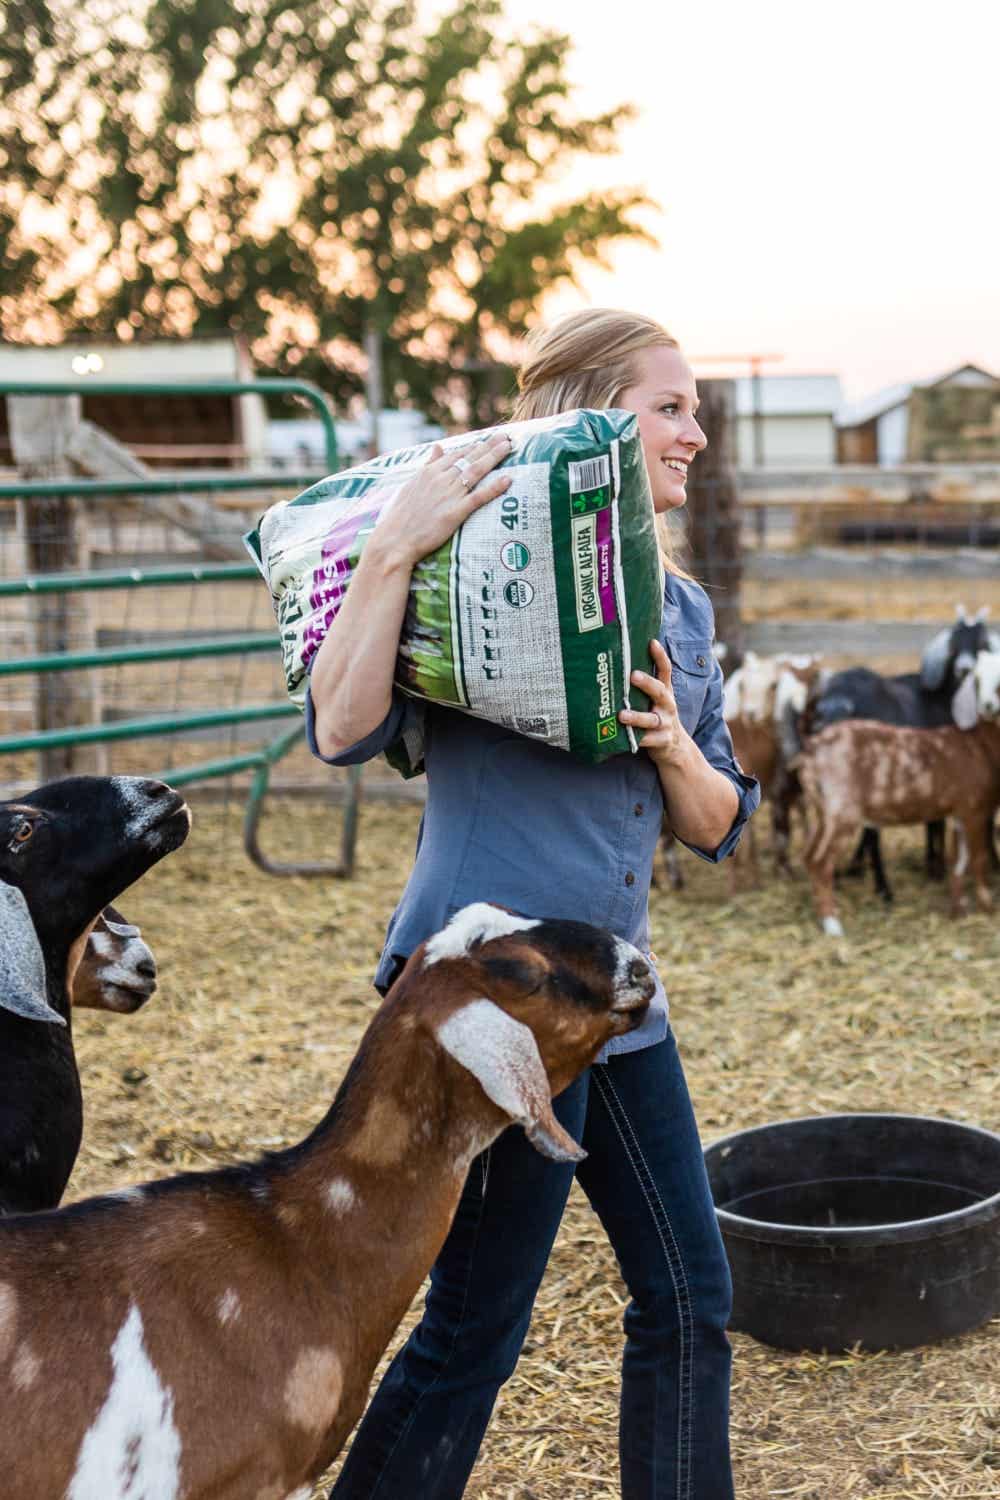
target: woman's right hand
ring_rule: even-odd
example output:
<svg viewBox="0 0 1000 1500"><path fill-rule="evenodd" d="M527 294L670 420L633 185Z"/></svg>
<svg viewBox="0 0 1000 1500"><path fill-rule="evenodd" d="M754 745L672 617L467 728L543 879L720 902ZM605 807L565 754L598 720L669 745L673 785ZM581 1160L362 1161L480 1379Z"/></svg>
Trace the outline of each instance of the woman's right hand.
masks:
<svg viewBox="0 0 1000 1500"><path fill-rule="evenodd" d="M511 475L495 472L497 465L510 456L514 445L505 431L498 431L485 440L476 440L460 448L452 448L445 452L439 444L434 446L425 465L403 485L383 512L375 534L384 546L391 545L410 567L443 545L473 512L506 492L512 482ZM455 465L460 458L465 468Z"/></svg>

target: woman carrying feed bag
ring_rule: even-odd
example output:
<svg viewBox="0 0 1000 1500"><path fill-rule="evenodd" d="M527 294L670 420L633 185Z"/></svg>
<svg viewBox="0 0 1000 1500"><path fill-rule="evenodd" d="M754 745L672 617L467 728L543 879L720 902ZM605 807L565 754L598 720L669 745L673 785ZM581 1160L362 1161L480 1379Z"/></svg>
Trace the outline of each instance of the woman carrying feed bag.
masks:
<svg viewBox="0 0 1000 1500"><path fill-rule="evenodd" d="M582 919L605 927L647 952L649 880L664 810L675 835L709 862L731 853L760 793L736 762L722 715L722 674L712 655L713 615L706 593L671 561L664 516L685 503L687 468L705 446L693 374L672 337L650 318L597 308L571 315L528 338L514 421L584 408L617 408L636 413L666 567L660 638L649 642L652 672L634 671L631 682L649 697L648 710L622 709L617 718L642 734L641 749L594 764L448 707L418 702L395 689L393 679L412 570L478 508L503 495L511 482L498 466L512 451L503 429L462 452L433 453L369 537L343 603L312 665L307 717L314 752L337 766L367 761L399 740L422 715L428 797L413 870L391 922L375 982L383 994L409 953L470 901L494 901L525 915ZM595 1065L554 1101L556 1115L588 1152L575 1174L606 1229L628 1289L620 1419L621 1488L624 1500L725 1500L733 1494L728 1443L730 1279L684 1077L660 986L639 1030L613 1041ZM459 1500L473 1466L499 1389L514 1370L575 1169L541 1157L519 1130L509 1130L472 1166L453 1226L433 1269L423 1317L385 1375L361 1424L331 1496L342 1500Z"/></svg>

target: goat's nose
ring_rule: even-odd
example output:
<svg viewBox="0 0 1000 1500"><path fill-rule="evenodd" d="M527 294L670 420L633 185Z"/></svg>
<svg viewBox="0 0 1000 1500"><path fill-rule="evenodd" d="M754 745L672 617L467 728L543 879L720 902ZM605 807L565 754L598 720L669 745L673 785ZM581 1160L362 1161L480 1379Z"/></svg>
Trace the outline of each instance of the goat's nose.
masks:
<svg viewBox="0 0 1000 1500"><path fill-rule="evenodd" d="M142 978L150 980L155 980L157 973L156 964L154 959L151 957L143 960L136 964L136 972Z"/></svg>
<svg viewBox="0 0 1000 1500"><path fill-rule="evenodd" d="M650 967L646 961L642 958L637 956L630 964L628 974L630 980L636 984L640 984L651 975Z"/></svg>

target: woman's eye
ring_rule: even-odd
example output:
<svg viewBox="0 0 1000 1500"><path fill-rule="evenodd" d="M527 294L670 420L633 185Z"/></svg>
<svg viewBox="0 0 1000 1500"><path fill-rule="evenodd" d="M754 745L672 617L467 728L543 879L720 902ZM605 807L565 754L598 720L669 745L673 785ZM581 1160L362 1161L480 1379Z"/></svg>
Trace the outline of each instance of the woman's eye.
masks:
<svg viewBox="0 0 1000 1500"><path fill-rule="evenodd" d="M660 408L662 412L672 415L676 415L679 411L678 403L672 402L665 404Z"/></svg>

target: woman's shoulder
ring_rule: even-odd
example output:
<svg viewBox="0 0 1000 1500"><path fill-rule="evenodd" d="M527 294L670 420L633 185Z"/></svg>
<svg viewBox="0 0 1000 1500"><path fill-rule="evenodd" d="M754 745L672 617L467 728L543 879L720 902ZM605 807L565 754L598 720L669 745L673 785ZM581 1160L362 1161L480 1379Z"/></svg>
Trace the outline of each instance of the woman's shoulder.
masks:
<svg viewBox="0 0 1000 1500"><path fill-rule="evenodd" d="M714 610L708 595L702 586L694 580L667 571L665 575L664 596L664 606L665 622L669 616L670 633L713 639L715 629Z"/></svg>

